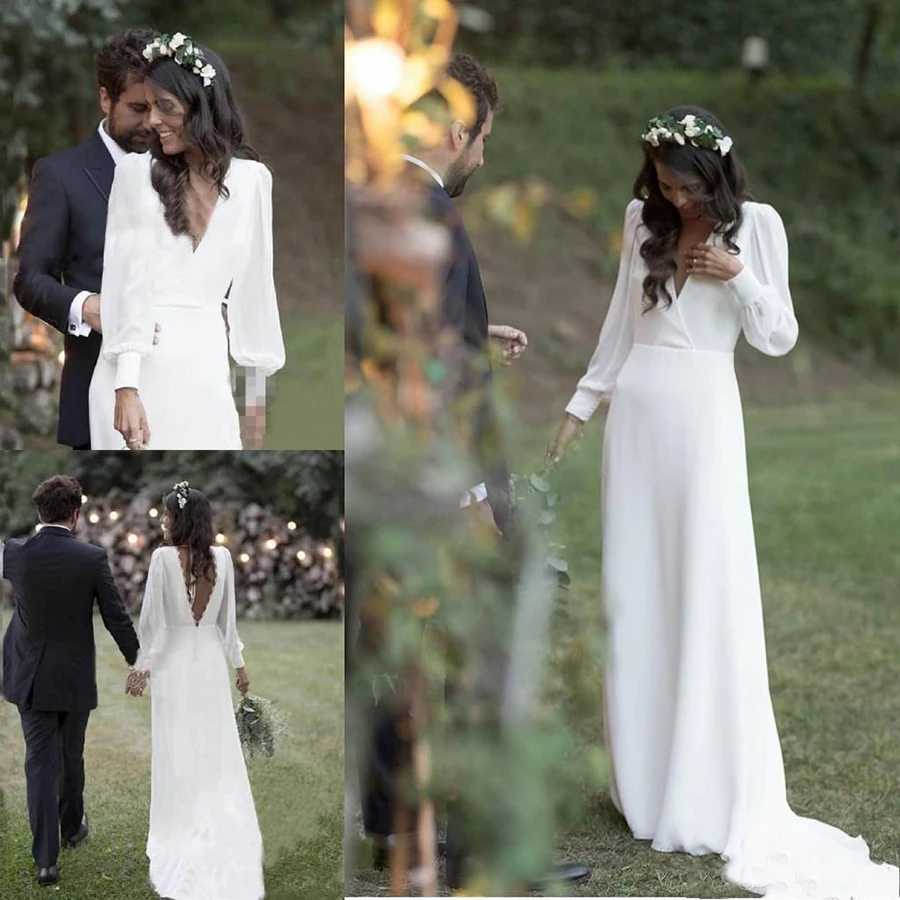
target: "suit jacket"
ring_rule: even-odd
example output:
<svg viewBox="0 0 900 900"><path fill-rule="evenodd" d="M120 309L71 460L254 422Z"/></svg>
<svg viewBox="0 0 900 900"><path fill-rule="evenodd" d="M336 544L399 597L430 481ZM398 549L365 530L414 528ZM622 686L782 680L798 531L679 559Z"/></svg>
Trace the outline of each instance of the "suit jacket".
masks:
<svg viewBox="0 0 900 900"><path fill-rule="evenodd" d="M492 375L489 356L488 307L475 251L453 200L427 173L423 173L428 181L429 203L432 214L449 228L452 240L451 256L447 267L442 308L444 326L453 330L461 340L464 356L462 367L457 378L457 394L461 396L473 391L478 392L479 398L473 413L472 434L474 455L479 465L498 528L505 533L509 522L509 479L501 431L494 409L492 391ZM411 165L420 174L421 168Z"/></svg>
<svg viewBox="0 0 900 900"><path fill-rule="evenodd" d="M14 295L23 308L65 334L65 361L61 378L58 442L72 446L89 445L88 390L101 345L101 336L94 331L87 338L68 334L68 316L72 300L82 291L99 292L101 287L108 201L116 166L100 135L95 130L82 145L39 160L34 166L28 204L23 221L18 251L19 267L14 283Z"/></svg>
<svg viewBox="0 0 900 900"><path fill-rule="evenodd" d="M3 549L3 576L13 584L15 609L3 641L3 689L6 699L22 709L40 711L88 711L97 707L97 698L93 610L96 599L104 623L128 663L132 666L137 658L138 640L131 620L114 582L105 550L77 539L64 528L48 526L27 539L11 539Z"/></svg>

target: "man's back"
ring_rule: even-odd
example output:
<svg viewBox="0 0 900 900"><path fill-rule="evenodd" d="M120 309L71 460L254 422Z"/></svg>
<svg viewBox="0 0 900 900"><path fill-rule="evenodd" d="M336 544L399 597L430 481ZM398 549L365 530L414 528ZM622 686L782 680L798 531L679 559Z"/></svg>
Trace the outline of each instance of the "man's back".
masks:
<svg viewBox="0 0 900 900"><path fill-rule="evenodd" d="M13 584L16 608L4 642L4 692L8 700L21 707L51 711L90 710L97 705L93 624L93 605L97 598L105 624L129 662L133 663L137 650L137 641L132 624L113 581L105 551L76 539L66 528L50 525L26 540L12 540L3 548L4 577Z"/></svg>

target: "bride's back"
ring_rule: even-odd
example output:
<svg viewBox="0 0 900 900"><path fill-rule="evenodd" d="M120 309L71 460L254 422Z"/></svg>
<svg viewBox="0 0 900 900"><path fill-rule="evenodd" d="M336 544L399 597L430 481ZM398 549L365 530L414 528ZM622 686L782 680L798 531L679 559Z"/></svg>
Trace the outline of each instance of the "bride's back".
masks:
<svg viewBox="0 0 900 900"><path fill-rule="evenodd" d="M155 550L161 557L163 575L162 594L163 600L162 609L165 626L204 625L215 625L221 609L224 592L224 568L221 554L229 552L226 548L211 546L214 565L214 573L195 579L190 570L190 550L185 547L166 546Z"/></svg>

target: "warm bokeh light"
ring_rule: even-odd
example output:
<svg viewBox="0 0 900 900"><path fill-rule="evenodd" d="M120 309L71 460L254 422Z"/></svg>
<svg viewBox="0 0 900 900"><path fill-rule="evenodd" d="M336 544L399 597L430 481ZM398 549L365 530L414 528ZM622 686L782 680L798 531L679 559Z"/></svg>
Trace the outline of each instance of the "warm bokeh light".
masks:
<svg viewBox="0 0 900 900"><path fill-rule="evenodd" d="M97 513L93 513L89 515L89 520L92 524L96 524L100 522L100 517Z"/></svg>
<svg viewBox="0 0 900 900"><path fill-rule="evenodd" d="M405 60L404 50L395 41L375 37L351 43L345 50L345 90L365 102L373 102L384 101L397 92L402 84Z"/></svg>
<svg viewBox="0 0 900 900"><path fill-rule="evenodd" d="M88 498L86 495L82 495L81 502L83 506L88 500Z"/></svg>
<svg viewBox="0 0 900 900"><path fill-rule="evenodd" d="M114 522L119 520L120 516L119 512L115 511L113 511L109 513L109 519Z"/></svg>
<svg viewBox="0 0 900 900"><path fill-rule="evenodd" d="M306 560L307 559L307 555L305 551L301 550L296 554L298 560L302 562Z"/></svg>
<svg viewBox="0 0 900 900"><path fill-rule="evenodd" d="M274 539L268 539L265 543L266 549L270 550L274 550L278 547L278 542Z"/></svg>
<svg viewBox="0 0 900 900"><path fill-rule="evenodd" d="M158 510L155 508L151 508L149 511L149 517L154 518L158 517Z"/></svg>
<svg viewBox="0 0 900 900"><path fill-rule="evenodd" d="M322 555L325 559L329 559L333 557L333 552L332 548L326 546L321 551Z"/></svg>
<svg viewBox="0 0 900 900"><path fill-rule="evenodd" d="M287 524L287 528L291 531L292 531L296 530L297 526L296 522L290 520Z"/></svg>
<svg viewBox="0 0 900 900"><path fill-rule="evenodd" d="M246 564L250 561L250 557L248 553L242 553L239 558L241 562Z"/></svg>
<svg viewBox="0 0 900 900"><path fill-rule="evenodd" d="M136 545L138 541L138 537L135 533L130 533L127 537L127 542L131 545Z"/></svg>
<svg viewBox="0 0 900 900"><path fill-rule="evenodd" d="M226 542L226 538L224 534L218 533L215 538L216 543L220 545L224 544Z"/></svg>

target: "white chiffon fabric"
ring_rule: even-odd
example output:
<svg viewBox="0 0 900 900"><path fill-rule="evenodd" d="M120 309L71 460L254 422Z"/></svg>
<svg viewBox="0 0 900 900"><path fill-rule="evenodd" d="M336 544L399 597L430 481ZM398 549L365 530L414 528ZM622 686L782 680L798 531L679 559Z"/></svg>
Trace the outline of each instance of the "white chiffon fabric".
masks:
<svg viewBox="0 0 900 900"><path fill-rule="evenodd" d="M896 898L900 892L897 867L871 862L866 843L835 828L795 814L788 805L782 755L769 691L763 617L748 486L742 412L732 353L740 334L765 354L785 355L799 335L788 286L788 246L781 219L770 205L743 203L744 221L736 238L744 270L728 283L691 275L672 306L642 314L645 266L638 249L647 236L639 200L627 208L620 272L596 351L566 411L587 421L606 394L611 395L603 445L602 554L604 595L608 606L609 648L605 686L607 742L611 758L611 794L636 838L650 840L655 850L722 855L727 879L747 890L770 897ZM709 242L724 246L715 234Z"/></svg>
<svg viewBox="0 0 900 900"><path fill-rule="evenodd" d="M232 704L228 663L237 668L243 665L242 646L236 627L233 561L227 548L213 547L217 572L216 583L199 624L195 624L176 547L157 548L151 559L139 625L140 653L135 667L149 670L152 702L152 759L150 825L147 847L151 883L159 896L173 900L260 900L264 897L262 840Z"/></svg>
<svg viewBox="0 0 900 900"><path fill-rule="evenodd" d="M147 153L126 155L117 166L109 203L101 294L102 348L88 394L92 449L126 449L123 437L113 427L116 387L138 387L151 431L150 449L241 449L240 426L231 383L229 352L236 363L252 369L252 380L260 381L284 366L285 354L273 276L272 175L261 162L233 158L225 182L230 196L220 198L196 251L189 235L174 235L164 219L162 202L151 183L152 157ZM227 303L227 327L220 308ZM155 346L153 342L155 325L161 326Z"/></svg>

